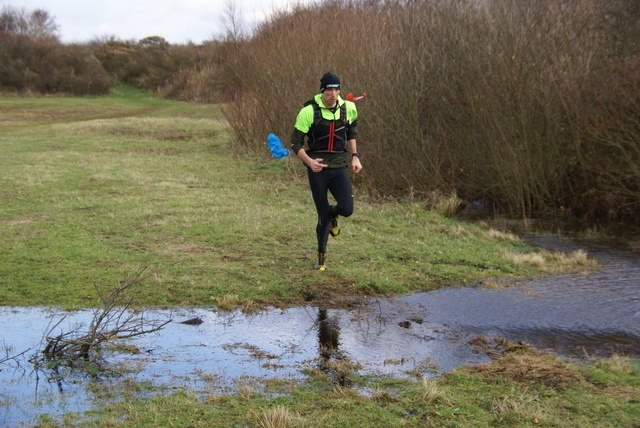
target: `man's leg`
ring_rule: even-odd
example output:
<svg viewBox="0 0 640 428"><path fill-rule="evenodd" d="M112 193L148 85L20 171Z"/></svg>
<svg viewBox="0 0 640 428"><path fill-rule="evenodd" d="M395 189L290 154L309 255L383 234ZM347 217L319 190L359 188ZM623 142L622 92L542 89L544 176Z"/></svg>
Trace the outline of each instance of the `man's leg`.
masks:
<svg viewBox="0 0 640 428"><path fill-rule="evenodd" d="M348 217L352 215L354 208L354 201L352 188L348 173L346 169L341 169L339 174L335 175L329 185L329 190L338 204L330 206L330 220L331 224L330 229L330 234L333 236L338 236L340 232L340 228L338 224L338 215Z"/></svg>
<svg viewBox="0 0 640 428"><path fill-rule="evenodd" d="M316 265L316 270L325 270L324 261L326 256L328 239L330 226L330 207L328 199L328 188L332 170L325 170L315 173L308 168L308 173L310 188L318 216L316 228L316 233L318 245L318 262Z"/></svg>
<svg viewBox="0 0 640 428"><path fill-rule="evenodd" d="M333 228L332 235L337 236L339 233L339 228L337 222L338 215L347 217L352 215L354 208L354 201L351 182L346 168L338 169L325 169L318 173L315 173L308 169L309 182L313 198L318 215L318 221L316 227L316 232L318 243L318 263L315 267L322 266L320 270L324 270L324 261L326 257L328 236ZM329 204L328 197L329 190L338 204L334 206Z"/></svg>

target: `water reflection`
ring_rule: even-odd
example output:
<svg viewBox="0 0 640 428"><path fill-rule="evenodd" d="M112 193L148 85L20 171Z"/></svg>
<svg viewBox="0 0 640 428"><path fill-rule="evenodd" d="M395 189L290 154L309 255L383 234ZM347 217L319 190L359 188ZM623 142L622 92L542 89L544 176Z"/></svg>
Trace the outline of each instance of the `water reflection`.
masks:
<svg viewBox="0 0 640 428"><path fill-rule="evenodd" d="M337 318L328 318L327 309L320 308L318 312L318 333L319 353L320 359L325 361L330 359L333 355L339 351L339 343L340 327Z"/></svg>

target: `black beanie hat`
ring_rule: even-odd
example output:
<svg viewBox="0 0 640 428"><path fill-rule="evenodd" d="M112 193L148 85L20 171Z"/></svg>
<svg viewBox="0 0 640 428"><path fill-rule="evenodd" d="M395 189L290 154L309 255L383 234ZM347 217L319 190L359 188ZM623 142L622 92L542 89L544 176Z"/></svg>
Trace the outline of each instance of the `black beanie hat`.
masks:
<svg viewBox="0 0 640 428"><path fill-rule="evenodd" d="M340 89L340 79L336 74L331 72L326 72L328 73L324 74L320 80L321 83L320 88L320 92L324 92L325 89L330 88L336 88Z"/></svg>

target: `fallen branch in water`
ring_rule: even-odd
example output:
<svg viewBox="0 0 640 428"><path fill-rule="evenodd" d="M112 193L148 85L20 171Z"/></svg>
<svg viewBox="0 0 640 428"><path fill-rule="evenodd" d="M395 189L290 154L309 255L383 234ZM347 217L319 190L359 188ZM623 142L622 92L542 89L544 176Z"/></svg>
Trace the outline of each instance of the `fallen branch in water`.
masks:
<svg viewBox="0 0 640 428"><path fill-rule="evenodd" d="M0 365L4 364L10 361L17 361L19 357L27 353L30 349L25 350L17 354L11 355L13 350L12 348L8 346L3 342L2 350L3 350L5 355L2 357L0 357Z"/></svg>
<svg viewBox="0 0 640 428"><path fill-rule="evenodd" d="M147 318L144 310L140 310L137 304L136 295L141 291L136 288L141 282L168 267L164 267L145 274L147 267L143 269L112 291L103 293L96 287L102 305L94 311L93 318L86 331L82 331L82 326L72 331L62 333L55 335L53 333L66 317L58 321L45 335L46 345L42 351L38 353L32 362L56 361L62 363L72 363L80 359L90 360L92 350L97 350L103 343L117 340L130 338L159 331L172 320L159 320Z"/></svg>

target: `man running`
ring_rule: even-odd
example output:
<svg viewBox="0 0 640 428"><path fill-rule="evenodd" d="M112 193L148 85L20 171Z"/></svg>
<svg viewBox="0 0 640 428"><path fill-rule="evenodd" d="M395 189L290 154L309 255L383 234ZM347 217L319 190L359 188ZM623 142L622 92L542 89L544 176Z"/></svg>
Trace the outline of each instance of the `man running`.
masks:
<svg viewBox="0 0 640 428"><path fill-rule="evenodd" d="M348 172L349 166L354 173L359 173L362 169L359 153L356 148L356 139L357 111L354 102L343 100L340 96L340 79L335 73L327 72L320 80L320 92L301 109L296 119L295 128L291 137L291 148L306 165L312 195L318 215L316 230L318 245L318 259L313 269L321 271L326 270L327 243L329 235L338 236L340 232L338 216L348 217L353 214L354 204L352 188ZM328 197L330 191L337 205L330 205ZM304 149L306 135L307 150Z"/></svg>

